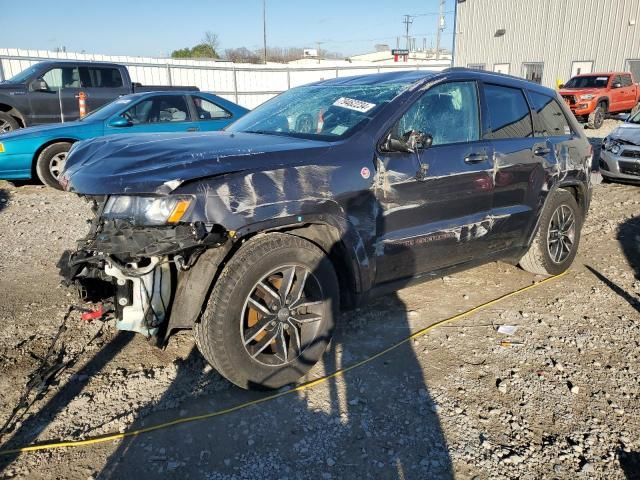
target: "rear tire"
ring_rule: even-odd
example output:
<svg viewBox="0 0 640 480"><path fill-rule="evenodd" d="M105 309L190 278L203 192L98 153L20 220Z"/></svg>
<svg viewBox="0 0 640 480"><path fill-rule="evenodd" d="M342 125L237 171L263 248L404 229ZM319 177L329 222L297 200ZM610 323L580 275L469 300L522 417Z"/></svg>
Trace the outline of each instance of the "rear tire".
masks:
<svg viewBox="0 0 640 480"><path fill-rule="evenodd" d="M532 273L543 275L557 275L567 270L573 262L578 249L583 218L575 198L567 190L557 189L551 193L540 219L538 230L529 249L519 262L520 267Z"/></svg>
<svg viewBox="0 0 640 480"><path fill-rule="evenodd" d="M588 116L588 124L589 128L596 129L600 129L604 121L607 110L605 102L600 102L597 106L595 110Z"/></svg>
<svg viewBox="0 0 640 480"><path fill-rule="evenodd" d="M0 112L0 134L9 132L20 128L18 121L13 117L7 113L3 112Z"/></svg>
<svg viewBox="0 0 640 480"><path fill-rule="evenodd" d="M194 330L196 344L205 358L220 374L241 388L278 388L296 381L307 373L321 358L331 340L338 307L338 282L334 268L325 253L315 245L299 237L280 233L272 233L257 236L245 243L226 265L215 284L200 322Z"/></svg>
<svg viewBox="0 0 640 480"><path fill-rule="evenodd" d="M67 155L71 147L71 143L65 142L60 142L48 146L41 152L36 162L36 173L41 182L50 187L60 190L63 190L58 181L60 174L63 170Z"/></svg>

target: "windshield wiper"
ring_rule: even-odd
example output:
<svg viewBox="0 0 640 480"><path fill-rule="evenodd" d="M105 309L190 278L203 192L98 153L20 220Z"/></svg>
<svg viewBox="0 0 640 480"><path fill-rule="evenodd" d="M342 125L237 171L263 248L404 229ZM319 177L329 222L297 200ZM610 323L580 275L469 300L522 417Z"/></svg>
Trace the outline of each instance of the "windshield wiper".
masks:
<svg viewBox="0 0 640 480"><path fill-rule="evenodd" d="M241 132L243 133L247 133L265 135L285 136L289 136L291 135L287 132L268 131L266 130L245 130Z"/></svg>

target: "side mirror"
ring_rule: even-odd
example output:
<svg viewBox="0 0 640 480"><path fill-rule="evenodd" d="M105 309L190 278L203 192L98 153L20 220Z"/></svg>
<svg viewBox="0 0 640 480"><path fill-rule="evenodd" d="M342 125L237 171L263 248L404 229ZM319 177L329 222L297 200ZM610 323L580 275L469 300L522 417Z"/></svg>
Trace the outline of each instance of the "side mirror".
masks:
<svg viewBox="0 0 640 480"><path fill-rule="evenodd" d="M38 91L43 92L49 91L49 89L48 85L45 80L41 78L36 78L31 84L31 90L34 91Z"/></svg>
<svg viewBox="0 0 640 480"><path fill-rule="evenodd" d="M108 123L108 126L117 128L128 127L132 126L133 124L131 121L123 117L120 116L112 118Z"/></svg>
<svg viewBox="0 0 640 480"><path fill-rule="evenodd" d="M614 84L613 82L612 88L616 88L615 89L623 87L621 86L623 85L619 82L615 82Z"/></svg>
<svg viewBox="0 0 640 480"><path fill-rule="evenodd" d="M433 142L433 137L429 134L419 131L413 131L410 135L407 141L408 146L413 150L417 150L424 149L431 147Z"/></svg>
<svg viewBox="0 0 640 480"><path fill-rule="evenodd" d="M563 89L565 86L564 82L563 84L562 82L559 86L559 89Z"/></svg>

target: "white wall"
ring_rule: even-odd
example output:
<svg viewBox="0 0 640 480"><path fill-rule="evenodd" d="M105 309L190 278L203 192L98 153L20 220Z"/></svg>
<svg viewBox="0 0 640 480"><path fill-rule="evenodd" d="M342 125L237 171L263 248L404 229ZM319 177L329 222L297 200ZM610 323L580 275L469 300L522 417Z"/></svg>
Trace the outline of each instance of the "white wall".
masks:
<svg viewBox="0 0 640 480"><path fill-rule="evenodd" d="M382 65L366 62L354 62L348 66L340 64L333 65L325 63L316 66L276 64L259 65L224 62L143 57L112 56L66 52L62 53L39 50L9 49L0 48L0 80L9 78L33 64L39 61L54 59L65 60L69 59L112 62L127 65L133 81L148 85L194 85L204 91L210 91L248 108L253 108L279 93L293 87L316 81L345 76L375 73L382 71L419 69L440 71L451 66L449 60L434 61L420 66L408 65Z"/></svg>

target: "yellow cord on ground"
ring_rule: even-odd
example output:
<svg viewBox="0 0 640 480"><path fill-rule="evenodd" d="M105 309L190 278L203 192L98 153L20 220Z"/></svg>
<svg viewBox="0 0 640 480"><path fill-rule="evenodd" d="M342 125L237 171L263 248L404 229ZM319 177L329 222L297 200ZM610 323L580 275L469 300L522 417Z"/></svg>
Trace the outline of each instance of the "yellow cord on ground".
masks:
<svg viewBox="0 0 640 480"><path fill-rule="evenodd" d="M509 298L564 276L567 272L551 277L509 293L470 309L464 312L442 320L415 332L406 338L368 358L320 378L284 391L228 408L200 415L182 418L152 426L120 433L109 434L88 439L65 441L26 446L13 449L0 451L0 456L43 450L48 450L67 447L78 447L113 441L136 436L178 425L225 415L245 408L308 389L323 383L333 378L339 377L352 370L362 366L394 350L413 339L424 335L437 327L466 317Z"/></svg>

